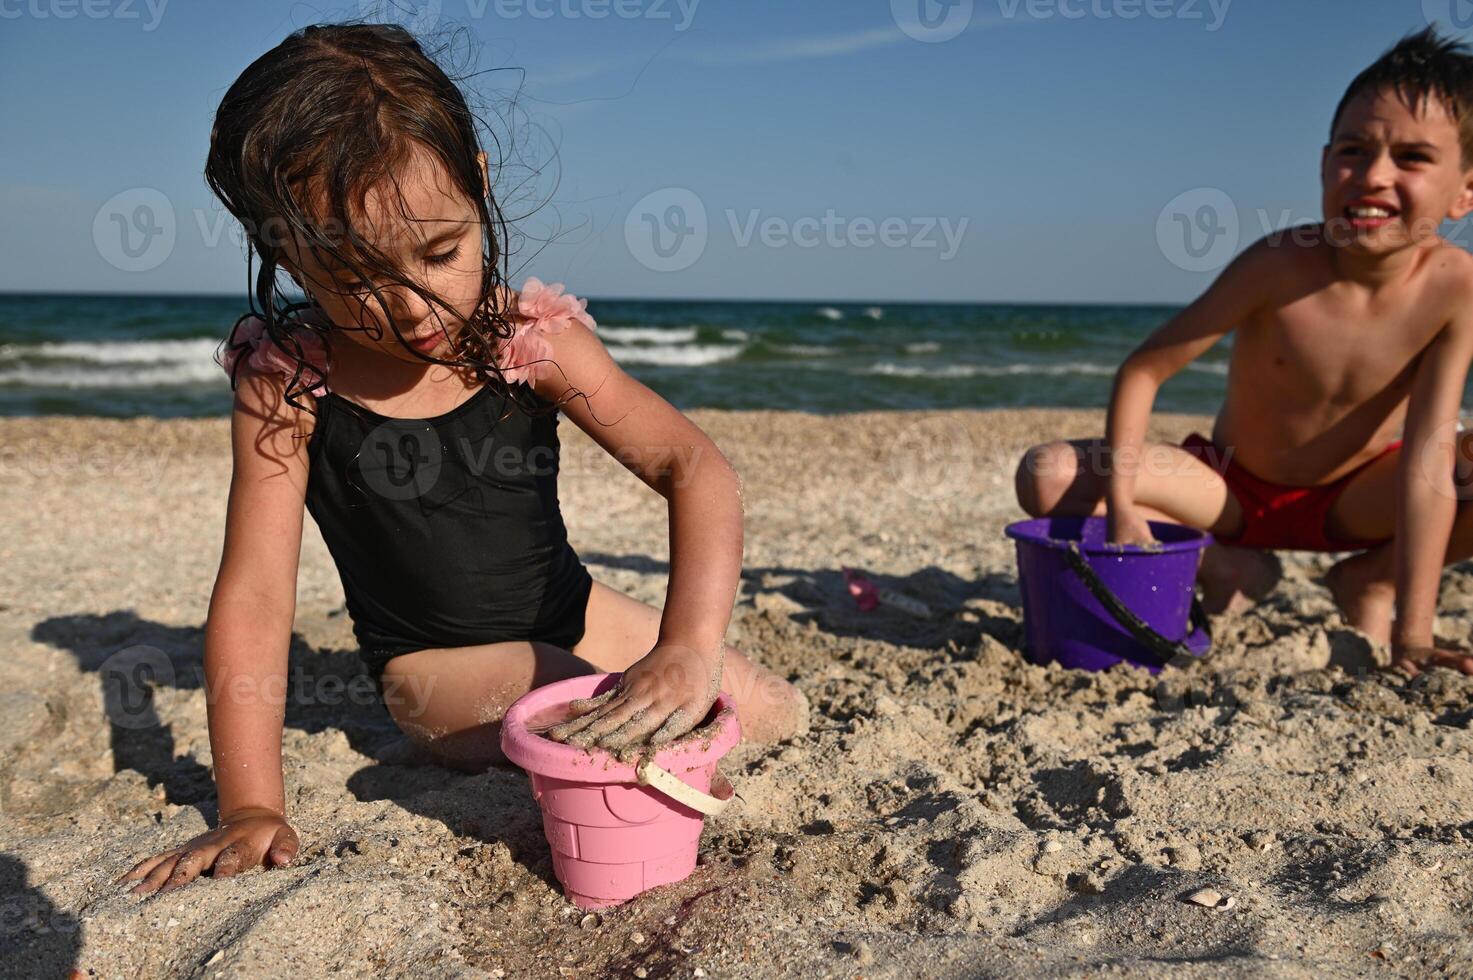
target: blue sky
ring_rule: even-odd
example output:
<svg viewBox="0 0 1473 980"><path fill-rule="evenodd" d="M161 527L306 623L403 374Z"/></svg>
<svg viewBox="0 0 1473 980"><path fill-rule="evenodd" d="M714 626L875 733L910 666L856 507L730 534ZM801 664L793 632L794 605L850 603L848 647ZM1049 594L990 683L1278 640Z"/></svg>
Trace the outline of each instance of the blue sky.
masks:
<svg viewBox="0 0 1473 980"><path fill-rule="evenodd" d="M479 44L479 65L478 95L494 104L513 103L522 160L550 165L507 208L536 211L525 221L514 267L592 296L1063 302L1182 302L1199 292L1230 253L1283 216L1317 218L1319 153L1333 108L1347 82L1394 40L1436 15L1445 25L1473 23L1469 0L1020 0L713 0L399 0L399 21L467 28ZM242 250L200 176L214 110L226 87L248 63L298 26L370 13L376 0L336 4L207 0L0 0L0 214L0 290L237 293L246 287ZM1184 250L1191 224L1233 232L1213 239L1215 254Z"/></svg>

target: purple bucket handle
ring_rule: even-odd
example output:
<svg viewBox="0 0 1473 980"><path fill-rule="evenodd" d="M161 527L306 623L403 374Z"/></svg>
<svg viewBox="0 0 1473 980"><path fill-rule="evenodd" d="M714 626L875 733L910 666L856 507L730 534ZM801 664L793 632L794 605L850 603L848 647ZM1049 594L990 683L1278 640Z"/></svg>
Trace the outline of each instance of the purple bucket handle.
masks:
<svg viewBox="0 0 1473 980"><path fill-rule="evenodd" d="M1120 626L1129 632L1142 647L1141 656L1159 666L1187 667L1203 658L1211 646L1211 628L1210 621L1199 599L1194 595L1191 604L1189 637L1202 636L1206 641L1200 654L1185 640L1175 641L1169 640L1142 620L1103 582L1084 556L1077 541L1070 541L1064 553L1069 566L1085 587Z"/></svg>

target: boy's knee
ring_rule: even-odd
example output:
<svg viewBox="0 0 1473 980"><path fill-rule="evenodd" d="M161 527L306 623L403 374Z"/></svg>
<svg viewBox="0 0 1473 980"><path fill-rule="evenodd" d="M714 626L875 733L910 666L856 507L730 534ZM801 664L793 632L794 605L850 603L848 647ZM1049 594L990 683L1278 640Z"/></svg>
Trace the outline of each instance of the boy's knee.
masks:
<svg viewBox="0 0 1473 980"><path fill-rule="evenodd" d="M1057 506L1077 473L1078 465L1077 455L1073 445L1067 442L1056 442L1034 446L1025 452L1019 463L1015 476L1016 495L1019 505L1033 517L1045 516Z"/></svg>

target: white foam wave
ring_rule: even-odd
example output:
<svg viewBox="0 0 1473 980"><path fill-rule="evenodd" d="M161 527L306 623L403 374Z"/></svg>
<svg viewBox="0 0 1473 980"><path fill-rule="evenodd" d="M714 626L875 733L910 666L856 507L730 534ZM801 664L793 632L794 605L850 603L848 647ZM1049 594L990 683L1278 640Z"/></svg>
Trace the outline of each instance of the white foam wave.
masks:
<svg viewBox="0 0 1473 980"><path fill-rule="evenodd" d="M697 337L697 328L693 326L680 328L632 327L600 326L596 332L607 341L625 344L637 343L674 344L689 343Z"/></svg>
<svg viewBox="0 0 1473 980"><path fill-rule="evenodd" d="M1229 371L1229 365L1226 363L1214 362L1197 362L1193 362L1187 365L1187 369L1201 373L1206 373L1223 376L1227 375Z"/></svg>
<svg viewBox="0 0 1473 980"><path fill-rule="evenodd" d="M839 352L832 348L820 345L786 344L788 345L775 345L775 349L785 353L800 356L812 356L817 357L832 356Z"/></svg>
<svg viewBox="0 0 1473 980"><path fill-rule="evenodd" d="M176 340L102 341L64 341L0 345L0 386L81 389L128 389L217 383L229 384L224 370L213 360L221 341L209 337Z"/></svg>
<svg viewBox="0 0 1473 980"><path fill-rule="evenodd" d="M118 341L74 341L0 345L0 364L17 361L42 359L105 364L145 364L156 365L162 362L186 363L212 359L221 340L205 338L192 338L177 340Z"/></svg>
<svg viewBox="0 0 1473 980"><path fill-rule="evenodd" d="M644 364L662 366L703 366L733 359L739 355L744 348L740 346L711 345L635 347L611 345L607 348L616 361L625 364Z"/></svg>
<svg viewBox="0 0 1473 980"><path fill-rule="evenodd" d="M876 320L882 319L884 315L883 307L873 306L863 309L863 315L869 318Z"/></svg>
<svg viewBox="0 0 1473 980"><path fill-rule="evenodd" d="M984 365L947 365L939 367L927 367L915 365L903 365L884 362L860 369L854 373L903 377L945 379L972 377L1035 376L1060 376L1079 375L1109 377L1114 375L1116 370L1113 366L1079 362L1045 365L1036 364Z"/></svg>
<svg viewBox="0 0 1473 980"><path fill-rule="evenodd" d="M918 342L905 345L905 351L912 354L927 353L932 353L940 350L941 345L936 342Z"/></svg>
<svg viewBox="0 0 1473 980"><path fill-rule="evenodd" d="M229 383L222 369L212 362L199 363L181 363L144 368L132 367L121 369L74 366L47 367L24 365L0 369L0 386L46 387L75 389L148 388L184 385L216 384L225 385Z"/></svg>
<svg viewBox="0 0 1473 980"><path fill-rule="evenodd" d="M843 313L839 310L832 307L826 306L815 309L815 314L823 318L831 320L839 320L843 318Z"/></svg>
<svg viewBox="0 0 1473 980"><path fill-rule="evenodd" d="M736 341L745 342L749 340L750 336L748 332L740 329L731 328L722 330L721 334L724 339Z"/></svg>

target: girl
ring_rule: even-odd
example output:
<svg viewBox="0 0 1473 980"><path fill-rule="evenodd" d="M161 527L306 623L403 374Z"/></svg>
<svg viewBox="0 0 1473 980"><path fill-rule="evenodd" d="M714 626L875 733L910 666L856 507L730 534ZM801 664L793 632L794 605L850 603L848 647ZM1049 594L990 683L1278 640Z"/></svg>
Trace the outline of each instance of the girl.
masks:
<svg viewBox="0 0 1473 980"><path fill-rule="evenodd" d="M800 692L723 642L739 578L743 534L739 478L704 433L661 398L620 370L597 338L583 301L529 278L519 294L504 286L505 234L471 112L462 94L409 34L391 24L305 27L252 64L225 94L212 133L205 177L261 256L254 294L263 312L238 322L222 362L233 380L233 465L222 560L209 606L204 655L209 726L219 805L219 827L136 865L121 878L143 894L179 887L206 871L217 877L291 862L300 844L286 817L280 758L286 672L304 508L316 521L340 574L360 652L396 724L432 760L475 772L499 761L499 720L512 702L533 687L592 671L624 672L614 692L574 706L579 715L550 733L570 743L624 750L681 736L701 721L721 688L734 695L745 736L776 741L807 730L807 704ZM659 611L594 581L568 543L556 496L559 409L669 502L670 560L666 605ZM288 304L277 290L281 269L308 297Z"/></svg>

